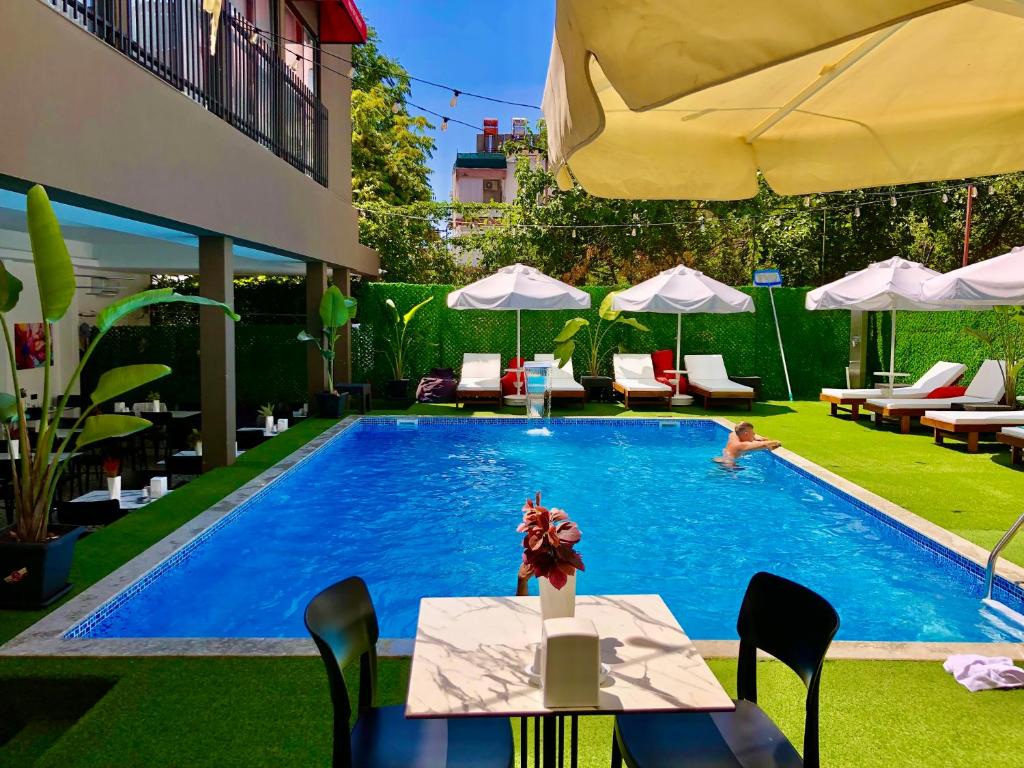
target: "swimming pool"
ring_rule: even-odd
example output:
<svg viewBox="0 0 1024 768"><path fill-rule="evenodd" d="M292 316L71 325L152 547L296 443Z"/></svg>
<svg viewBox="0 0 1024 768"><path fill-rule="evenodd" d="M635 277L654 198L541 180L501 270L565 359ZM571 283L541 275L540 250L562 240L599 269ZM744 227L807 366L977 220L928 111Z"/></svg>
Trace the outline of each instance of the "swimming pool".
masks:
<svg viewBox="0 0 1024 768"><path fill-rule="evenodd" d="M66 638L305 638L302 615L309 598L329 583L356 573L370 585L384 637L412 637L421 596L513 594L522 538L515 530L524 498L540 489L547 504L564 508L584 532L579 548L587 567L577 580L580 593L660 593L693 639L734 639L736 614L751 574L762 569L798 580L830 599L842 617L841 640L993 642L1021 639L982 606L978 567L775 455L761 453L745 458L742 471L726 471L709 459L719 453L728 431L711 420L563 419L548 421L550 435L529 434L526 420L438 418L403 419L361 419L66 633ZM1020 593L1004 590L1002 600L1021 612Z"/></svg>

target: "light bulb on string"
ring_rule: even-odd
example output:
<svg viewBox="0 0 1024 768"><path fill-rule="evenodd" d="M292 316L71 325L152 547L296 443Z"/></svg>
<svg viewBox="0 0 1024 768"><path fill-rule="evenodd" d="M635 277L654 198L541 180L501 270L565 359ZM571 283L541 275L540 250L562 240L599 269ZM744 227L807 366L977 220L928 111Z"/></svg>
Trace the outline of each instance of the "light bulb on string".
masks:
<svg viewBox="0 0 1024 768"><path fill-rule="evenodd" d="M896 207L898 203L897 202L897 198L893 195L894 196L890 196L890 203L891 207Z"/></svg>
<svg viewBox="0 0 1024 768"><path fill-rule="evenodd" d="M987 188L987 194L991 196L995 193L995 189L994 185L989 184Z"/></svg>
<svg viewBox="0 0 1024 768"><path fill-rule="evenodd" d="M391 105L391 110L394 114L398 114L401 110L401 103L396 101Z"/></svg>
<svg viewBox="0 0 1024 768"><path fill-rule="evenodd" d="M572 238L574 238L574 240L577 236L577 232L575 228L573 228L572 231Z"/></svg>
<svg viewBox="0 0 1024 768"><path fill-rule="evenodd" d="M450 103L450 108L455 108L457 105L458 98L460 94L460 91L456 89L457 90L453 90L453 94Z"/></svg>
<svg viewBox="0 0 1024 768"><path fill-rule="evenodd" d="M449 122L449 118L447 117L443 117L442 120L441 125L440 127L441 131L447 131Z"/></svg>
<svg viewBox="0 0 1024 768"><path fill-rule="evenodd" d="M948 203L949 199L949 197L947 193L943 193L941 198L943 203Z"/></svg>
<svg viewBox="0 0 1024 768"><path fill-rule="evenodd" d="M978 195L978 191L976 187L972 185L970 188L971 192L971 197L976 199Z"/></svg>
<svg viewBox="0 0 1024 768"><path fill-rule="evenodd" d="M859 218L861 214L860 206L856 206L854 210L854 216L855 218Z"/></svg>
<svg viewBox="0 0 1024 768"><path fill-rule="evenodd" d="M631 229L631 233L630 233L632 237L635 237L637 233L636 227L635 226Z"/></svg>
<svg viewBox="0 0 1024 768"><path fill-rule="evenodd" d="M811 200L810 196L805 196L803 200L803 204L805 208L806 208L810 207L811 201Z"/></svg>
<svg viewBox="0 0 1024 768"><path fill-rule="evenodd" d="M258 30L254 28L249 38L250 45L256 45L258 37Z"/></svg>

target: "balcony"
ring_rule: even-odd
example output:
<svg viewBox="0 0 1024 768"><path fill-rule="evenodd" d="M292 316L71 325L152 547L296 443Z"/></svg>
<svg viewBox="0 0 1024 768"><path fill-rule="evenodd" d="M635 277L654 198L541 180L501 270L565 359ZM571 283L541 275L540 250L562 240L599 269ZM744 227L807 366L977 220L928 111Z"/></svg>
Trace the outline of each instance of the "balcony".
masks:
<svg viewBox="0 0 1024 768"><path fill-rule="evenodd" d="M247 20L225 2L217 37L216 55L209 54L210 16L202 10L202 0L44 0L87 32L105 42L322 185L327 187L327 110L312 91L278 55L272 42L261 36Z"/></svg>

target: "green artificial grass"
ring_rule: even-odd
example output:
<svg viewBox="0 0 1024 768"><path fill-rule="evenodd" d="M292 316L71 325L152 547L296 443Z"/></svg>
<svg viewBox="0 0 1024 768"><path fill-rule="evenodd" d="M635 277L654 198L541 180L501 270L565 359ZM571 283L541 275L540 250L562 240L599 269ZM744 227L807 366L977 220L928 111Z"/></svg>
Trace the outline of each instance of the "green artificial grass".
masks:
<svg viewBox="0 0 1024 768"><path fill-rule="evenodd" d="M43 658L0 658L0 764L60 768L112 766L329 766L331 707L322 663L317 658ZM1024 718L1024 691L968 693L934 662L829 661L822 680L822 765L838 768L872 768L884 766L976 766L1015 768L1024 762L1012 736ZM758 403L750 415L738 409L713 412L737 420L750 418L761 433L782 440L788 448L983 546L990 546L1019 512L1020 472L1008 465L1008 454L989 445L976 455L933 445L928 434L901 435L830 417L823 403ZM79 592L329 426L328 421L308 421L246 454L234 467L209 473L145 509L78 543L73 577ZM803 690L796 676L779 663L759 664L761 702L796 744L802 740ZM581 719L581 766L607 767L611 734L610 717ZM381 660L380 704L401 703L406 688L408 660ZM560 411L556 415L666 416L662 411L629 411L610 405ZM0 639L8 639L43 614L0 612ZM735 660L712 659L710 665L730 692L735 689ZM451 406L415 406L400 413L456 415ZM1010 558L1024 563L1024 540L1009 549ZM683 412L699 416L705 412L694 407Z"/></svg>

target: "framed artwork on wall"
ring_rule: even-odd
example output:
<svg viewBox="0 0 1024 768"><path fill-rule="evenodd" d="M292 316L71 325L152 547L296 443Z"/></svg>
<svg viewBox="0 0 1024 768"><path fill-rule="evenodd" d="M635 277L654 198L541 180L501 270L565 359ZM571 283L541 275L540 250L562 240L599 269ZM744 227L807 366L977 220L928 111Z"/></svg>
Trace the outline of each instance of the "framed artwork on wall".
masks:
<svg viewBox="0 0 1024 768"><path fill-rule="evenodd" d="M15 361L18 370L23 370L39 368L47 364L45 351L46 349L44 323L14 323Z"/></svg>

